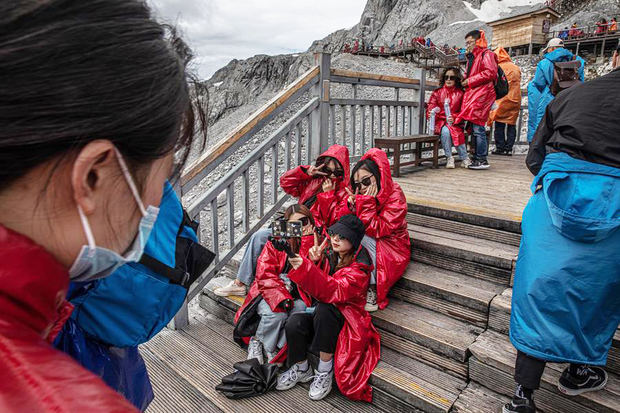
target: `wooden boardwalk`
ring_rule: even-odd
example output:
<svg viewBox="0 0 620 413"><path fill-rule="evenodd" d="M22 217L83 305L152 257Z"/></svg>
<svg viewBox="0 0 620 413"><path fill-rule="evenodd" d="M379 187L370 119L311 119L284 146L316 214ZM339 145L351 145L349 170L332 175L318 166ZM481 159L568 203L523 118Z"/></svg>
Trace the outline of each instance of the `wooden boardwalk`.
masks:
<svg viewBox="0 0 620 413"><path fill-rule="evenodd" d="M510 157L500 156L489 156L490 169L483 171L474 171L460 168L458 162L455 170L449 170L441 166L438 170L428 168L416 172L406 173L400 178L395 178L405 193L409 204L416 204L475 215L480 215L520 222L523 209L531 196L530 187L533 177L525 165L525 156L520 155Z"/></svg>

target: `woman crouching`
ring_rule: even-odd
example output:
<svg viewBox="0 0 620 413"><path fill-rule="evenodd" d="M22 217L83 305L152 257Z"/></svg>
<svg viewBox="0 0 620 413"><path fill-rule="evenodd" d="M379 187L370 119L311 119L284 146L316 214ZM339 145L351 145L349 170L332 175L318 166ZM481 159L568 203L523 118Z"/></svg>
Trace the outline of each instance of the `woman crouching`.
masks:
<svg viewBox="0 0 620 413"><path fill-rule="evenodd" d="M257 261L256 276L242 306L236 314L234 336L236 341L243 346L248 343L248 359L255 358L263 365L265 352L269 362L278 362L286 353L285 346L286 342L283 329L285 323L290 314L305 310L311 303L311 298L289 280L286 274L292 266L286 261L287 253L276 249L272 243L268 242L263 249ZM293 250L298 250L302 256L306 256L309 250L314 244L314 238L315 222L310 209L303 205L295 204L288 207L285 212L284 219L290 222L294 221L302 223L302 239L292 239L288 241L298 243Z"/></svg>
<svg viewBox="0 0 620 413"><path fill-rule="evenodd" d="M354 215L346 215L329 228L331 247L326 249L327 241L310 249L309 258L298 256L288 259L293 269L288 275L291 280L317 300L313 309L291 315L285 325L286 338L288 343L288 360L291 367L278 377L277 390L287 390L298 384L313 380L308 394L312 400L322 400L331 391L334 372L339 389L344 395L353 400L372 401L372 390L367 382L379 359L380 353L380 338L372 323L368 312L364 309L372 264L368 253L360 244L365 232L364 224ZM307 350L319 354L320 359L315 375L307 359ZM328 271L322 271L316 266L322 262L328 263Z"/></svg>

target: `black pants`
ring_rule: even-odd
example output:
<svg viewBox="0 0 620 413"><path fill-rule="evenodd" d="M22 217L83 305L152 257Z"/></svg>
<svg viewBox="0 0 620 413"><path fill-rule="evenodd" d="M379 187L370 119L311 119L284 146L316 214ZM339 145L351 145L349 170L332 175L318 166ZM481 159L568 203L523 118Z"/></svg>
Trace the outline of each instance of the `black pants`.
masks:
<svg viewBox="0 0 620 413"><path fill-rule="evenodd" d="M509 152L512 151L514 144L516 140L516 125L512 125L499 122L495 122L495 131L494 136L496 145L496 149Z"/></svg>
<svg viewBox="0 0 620 413"><path fill-rule="evenodd" d="M515 381L526 389L535 390L539 388L542 375L545 368L546 362L528 355L520 351L518 351L515 367L515 375L514 377ZM577 371L579 367L583 367L585 365L573 364L571 363L569 367L570 375L577 376Z"/></svg>
<svg viewBox="0 0 620 413"><path fill-rule="evenodd" d="M290 365L307 359L307 350L309 349L314 352L335 353L338 336L344 324L344 317L338 309L332 304L318 303L315 307L314 314L303 312L292 314L288 319L285 326L285 330L288 348L288 360Z"/></svg>

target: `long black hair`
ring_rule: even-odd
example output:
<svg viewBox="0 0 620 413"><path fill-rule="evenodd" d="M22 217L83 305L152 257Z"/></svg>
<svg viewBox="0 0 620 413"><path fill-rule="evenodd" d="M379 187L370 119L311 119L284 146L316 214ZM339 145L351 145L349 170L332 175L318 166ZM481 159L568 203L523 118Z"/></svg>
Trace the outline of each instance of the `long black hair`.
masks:
<svg viewBox="0 0 620 413"><path fill-rule="evenodd" d="M97 139L109 139L122 153L133 171L173 151L177 151L178 168L184 163L195 135L200 136L204 145L206 135L205 88L195 81L186 68L192 57L191 50L177 35L173 27L155 22L145 2L136 0L13 0L0 2L0 191L33 168L48 161L68 159L88 143Z"/></svg>
<svg viewBox="0 0 620 413"><path fill-rule="evenodd" d="M355 188L355 182L354 177L357 172L361 169L365 170L371 173L375 177L377 184L377 191L380 191L381 187L381 173L379 168L377 164L371 159L365 159L358 162L355 166L351 173L350 182L352 188Z"/></svg>
<svg viewBox="0 0 620 413"><path fill-rule="evenodd" d="M462 90L463 89L462 82L462 75L460 69L456 67L447 67L442 73L440 77L440 81L439 84L440 88L444 87L447 73L451 71L455 74L456 78L455 83L455 87Z"/></svg>

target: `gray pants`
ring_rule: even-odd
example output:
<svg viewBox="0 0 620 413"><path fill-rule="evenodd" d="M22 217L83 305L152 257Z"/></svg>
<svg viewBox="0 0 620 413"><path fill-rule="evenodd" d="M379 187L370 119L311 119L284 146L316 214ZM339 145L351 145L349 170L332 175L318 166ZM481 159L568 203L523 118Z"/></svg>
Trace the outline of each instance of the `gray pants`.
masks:
<svg viewBox="0 0 620 413"><path fill-rule="evenodd" d="M268 238L271 234L271 229L265 228L259 230L252 235L246 247L236 278L247 286L250 286L254 280L255 276L257 260L268 240Z"/></svg>
<svg viewBox="0 0 620 413"><path fill-rule="evenodd" d="M376 239L373 238L366 235L362 238L361 244L368 252L371 258L374 268L371 274L370 285L376 285Z"/></svg>
<svg viewBox="0 0 620 413"><path fill-rule="evenodd" d="M265 300L262 298L257 310L261 318L256 332L255 337L262 343L264 348L267 353L274 353L283 347L286 343L286 338L284 326L288 317L292 314L305 311L306 307L305 303L300 299L295 300L293 309L289 312L273 312Z"/></svg>

